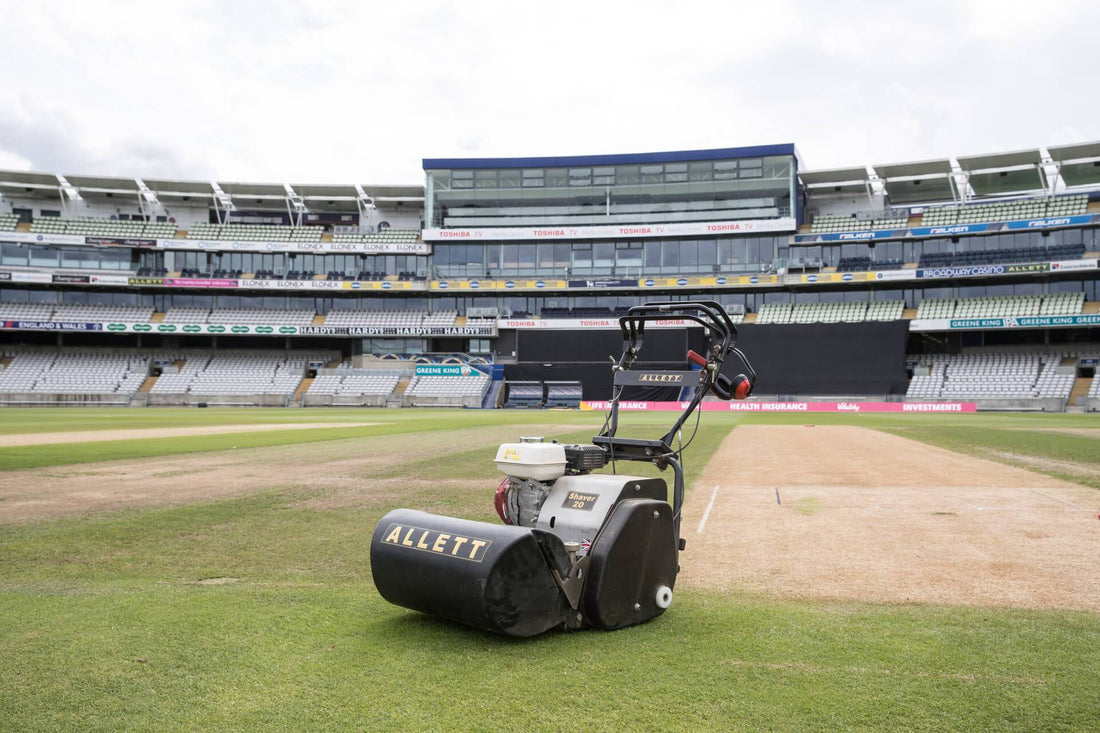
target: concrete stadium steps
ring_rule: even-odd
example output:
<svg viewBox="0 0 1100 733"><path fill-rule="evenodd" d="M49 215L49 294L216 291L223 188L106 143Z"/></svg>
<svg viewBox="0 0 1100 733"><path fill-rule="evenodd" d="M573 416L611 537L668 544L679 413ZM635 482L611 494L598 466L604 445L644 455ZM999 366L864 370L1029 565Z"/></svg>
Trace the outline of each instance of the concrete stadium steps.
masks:
<svg viewBox="0 0 1100 733"><path fill-rule="evenodd" d="M1079 377L1074 380L1074 384L1067 401L1067 405L1076 407L1085 405L1089 394L1093 379L1088 377Z"/></svg>
<svg viewBox="0 0 1100 733"><path fill-rule="evenodd" d="M156 383L159 377L156 376L149 376L143 381L142 385L138 388L138 392L149 392Z"/></svg>
<svg viewBox="0 0 1100 733"><path fill-rule="evenodd" d="M300 403L305 393L307 392L314 381L314 377L307 377L302 380L292 397L292 401Z"/></svg>

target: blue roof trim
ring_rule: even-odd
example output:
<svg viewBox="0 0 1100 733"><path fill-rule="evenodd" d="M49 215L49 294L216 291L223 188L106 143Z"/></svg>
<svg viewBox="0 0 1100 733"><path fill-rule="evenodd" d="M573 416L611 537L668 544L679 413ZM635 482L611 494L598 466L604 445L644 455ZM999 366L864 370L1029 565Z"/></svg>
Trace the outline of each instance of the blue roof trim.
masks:
<svg viewBox="0 0 1100 733"><path fill-rule="evenodd" d="M423 159L423 170L523 168L545 168L579 166L616 165L699 161L785 155L797 155L794 143L702 150L624 154L546 157L502 158L441 158Z"/></svg>

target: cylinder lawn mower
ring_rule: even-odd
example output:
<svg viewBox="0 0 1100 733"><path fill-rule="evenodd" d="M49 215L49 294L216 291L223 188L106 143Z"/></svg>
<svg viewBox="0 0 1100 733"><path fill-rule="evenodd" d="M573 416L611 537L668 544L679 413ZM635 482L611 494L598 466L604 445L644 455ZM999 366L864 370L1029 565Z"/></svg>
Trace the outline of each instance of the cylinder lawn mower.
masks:
<svg viewBox="0 0 1100 733"><path fill-rule="evenodd" d="M716 302L649 303L631 308L619 321L624 341L623 354L613 365L613 392L603 429L590 445L564 445L532 437L500 446L494 462L507 477L496 491L495 504L505 526L398 509L385 514L373 533L370 556L374 581L381 596L393 604L502 634L527 638L554 628L616 630L656 618L670 606L684 540L679 536L685 484L679 459L684 448L672 449L672 442L708 391L725 400L747 398L757 377L744 354L734 346L737 331L722 307ZM625 386L666 386L694 388L692 398L670 430L659 439L617 438L619 402ZM648 322L678 318L702 324L706 337L702 356L689 349L686 358L700 368L666 372L635 367ZM665 479L593 472L619 460L649 462L662 471L671 467L674 479L671 505ZM728 354L737 355L749 372L731 379L719 372Z"/></svg>

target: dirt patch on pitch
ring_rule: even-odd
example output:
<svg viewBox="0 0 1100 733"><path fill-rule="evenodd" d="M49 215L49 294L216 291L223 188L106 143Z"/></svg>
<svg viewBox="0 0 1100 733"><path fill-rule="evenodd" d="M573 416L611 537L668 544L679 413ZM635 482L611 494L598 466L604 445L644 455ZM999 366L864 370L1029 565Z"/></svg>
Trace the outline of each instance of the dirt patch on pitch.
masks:
<svg viewBox="0 0 1100 733"><path fill-rule="evenodd" d="M1100 428L1044 428L1040 429L1035 429L1035 432L1044 432L1061 433L1071 435L1100 439ZM1026 428L1013 428L1017 430L1029 430Z"/></svg>
<svg viewBox="0 0 1100 733"><path fill-rule="evenodd" d="M583 426L510 425L492 429L434 431L336 440L282 446L222 451L0 472L0 525L142 506L167 506L227 498L271 490L294 489L310 496L297 506L321 509L392 504L419 498L423 506L440 506L436 499L438 482L388 478L398 466L452 453L484 447L486 472L496 475L492 463L497 443L516 440L520 434L554 435L581 430ZM480 509L486 507L495 484L454 481L470 491L469 507L476 489ZM456 500L459 509L468 507L463 495Z"/></svg>
<svg viewBox="0 0 1100 733"><path fill-rule="evenodd" d="M156 438L181 437L303 429L313 429L372 426L385 423L367 422L359 422L353 423L343 422L341 423L302 423L202 426L189 427L83 431L0 435L0 447L9 447L50 444L94 442Z"/></svg>
<svg viewBox="0 0 1100 733"><path fill-rule="evenodd" d="M1018 468L953 452L885 433L854 427L738 426L722 444L687 499L682 530L688 542L680 581L686 586L744 590L800 597L1072 609L1100 611L1100 576L1095 569L1100 554L1100 492Z"/></svg>

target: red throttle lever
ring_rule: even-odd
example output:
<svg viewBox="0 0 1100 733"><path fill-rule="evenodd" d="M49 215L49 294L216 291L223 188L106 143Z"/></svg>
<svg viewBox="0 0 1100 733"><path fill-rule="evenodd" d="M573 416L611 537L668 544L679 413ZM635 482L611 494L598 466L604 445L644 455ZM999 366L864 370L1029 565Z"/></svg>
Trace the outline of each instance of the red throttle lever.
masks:
<svg viewBox="0 0 1100 733"><path fill-rule="evenodd" d="M707 360L702 356L692 350L688 350L687 355L688 360L699 365L701 367L705 368L707 365Z"/></svg>

